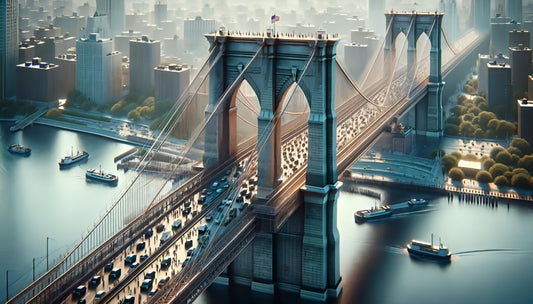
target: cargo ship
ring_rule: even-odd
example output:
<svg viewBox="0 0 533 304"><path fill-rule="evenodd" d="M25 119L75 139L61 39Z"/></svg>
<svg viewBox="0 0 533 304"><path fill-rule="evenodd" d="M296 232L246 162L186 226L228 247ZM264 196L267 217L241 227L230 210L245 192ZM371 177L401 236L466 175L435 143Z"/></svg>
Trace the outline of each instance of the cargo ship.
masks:
<svg viewBox="0 0 533 304"><path fill-rule="evenodd" d="M31 149L17 144L13 144L8 147L8 151L12 153L26 155L26 156L30 154L31 153Z"/></svg>
<svg viewBox="0 0 533 304"><path fill-rule="evenodd" d="M370 209L360 210L355 212L354 215L355 221L359 223L362 223L366 221L383 218L392 216L392 210L391 212L390 206L386 205L385 206L373 207Z"/></svg>
<svg viewBox="0 0 533 304"><path fill-rule="evenodd" d="M88 159L89 155L89 153L85 151L78 151L75 155L71 150L71 154L64 157L58 162L60 169L68 167L74 164L83 160Z"/></svg>
<svg viewBox="0 0 533 304"><path fill-rule="evenodd" d="M103 172L100 167L100 170L94 169L88 169L86 172L86 178L89 179L98 181L113 185L116 185L118 182L118 177L115 175L108 173Z"/></svg>
<svg viewBox="0 0 533 304"><path fill-rule="evenodd" d="M407 249L410 255L422 257L426 257L440 260L449 261L451 257L451 253L447 247L443 246L439 238L439 247L433 245L433 233L431 236L431 243L416 240L412 240L408 245L407 243Z"/></svg>

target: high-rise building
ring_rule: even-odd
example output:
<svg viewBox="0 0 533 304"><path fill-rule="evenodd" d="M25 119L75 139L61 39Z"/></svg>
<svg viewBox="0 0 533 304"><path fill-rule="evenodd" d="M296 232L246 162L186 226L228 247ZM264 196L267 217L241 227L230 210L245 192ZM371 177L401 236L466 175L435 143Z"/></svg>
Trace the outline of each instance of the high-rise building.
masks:
<svg viewBox="0 0 533 304"><path fill-rule="evenodd" d="M490 22L490 10L491 12L490 0L474 0L474 6L471 10L474 14L474 25L477 30L485 31L488 29Z"/></svg>
<svg viewBox="0 0 533 304"><path fill-rule="evenodd" d="M500 109L510 108L512 99L511 74L511 69L510 65L506 64L499 64L495 62L487 62L488 72L488 86L487 99L489 107L496 109Z"/></svg>
<svg viewBox="0 0 533 304"><path fill-rule="evenodd" d="M142 36L141 38L130 41L130 92L146 93L154 88L154 68L160 64L160 58L161 54L160 41L155 40L151 40L146 36Z"/></svg>
<svg viewBox="0 0 533 304"><path fill-rule="evenodd" d="M72 36L78 38L80 37L82 29L86 27L87 23L87 18L80 16L75 12L70 16L59 16L54 19L54 25L61 28L63 33L68 33Z"/></svg>
<svg viewBox="0 0 533 304"><path fill-rule="evenodd" d="M497 64L510 64L510 60L508 56L501 53L495 56L492 56L488 54L478 54L477 68L478 80L479 91L487 93L488 91L488 67L487 63L491 62L495 62Z"/></svg>
<svg viewBox="0 0 533 304"><path fill-rule="evenodd" d="M157 1L154 6L154 23L160 27L161 26L161 22L167 20L167 5L166 1L158 0Z"/></svg>
<svg viewBox="0 0 533 304"><path fill-rule="evenodd" d="M137 38L141 38L142 36L141 32L131 30L127 31L123 31L120 35L116 35L113 40L114 44L114 50L119 51L125 56L129 57L129 51L130 45L129 47L130 40L136 40Z"/></svg>
<svg viewBox="0 0 533 304"><path fill-rule="evenodd" d="M112 52L112 41L109 39L100 38L97 33L91 33L88 38L83 38L77 41L76 48L76 54L77 58L76 65L76 89L83 93L89 100L100 104L104 104L115 99L120 94L121 86L120 68L121 56L120 52Z"/></svg>
<svg viewBox="0 0 533 304"><path fill-rule="evenodd" d="M531 49L520 44L519 46L510 48L511 70L511 82L514 96L523 97L527 94L528 86L528 75L531 74Z"/></svg>
<svg viewBox="0 0 533 304"><path fill-rule="evenodd" d="M456 0L440 0L440 5L439 3L440 11L445 14L443 18L443 27L447 34L449 38L453 41L457 39L459 34L458 27L458 22Z"/></svg>
<svg viewBox="0 0 533 304"><path fill-rule="evenodd" d="M510 48L515 47L519 45L523 45L525 47L530 47L530 32L526 30L514 30L509 32L509 46Z"/></svg>
<svg viewBox="0 0 533 304"><path fill-rule="evenodd" d="M379 35L383 35L385 31L385 15L386 10L385 5L385 0L369 0L368 3L369 10L369 14L367 20L369 21L369 25L370 29L375 31Z"/></svg>
<svg viewBox="0 0 533 304"><path fill-rule="evenodd" d="M17 65L17 98L22 100L45 101L57 101L60 96L59 89L61 88L60 83L60 73L59 66L52 63L41 61L41 58L35 57L30 61Z"/></svg>
<svg viewBox="0 0 533 304"><path fill-rule="evenodd" d="M499 53L508 54L509 50L509 32L516 29L520 26L515 23L509 22L499 22L497 19L499 18L492 18L492 21L498 21L491 23L490 46L489 54L493 56Z"/></svg>
<svg viewBox="0 0 533 304"><path fill-rule="evenodd" d="M203 19L199 15L194 19L184 19L184 45L186 50L188 51L196 49L204 50L208 50L208 45L207 41L203 35L213 32L216 28L216 24L215 20L209 19Z"/></svg>
<svg viewBox="0 0 533 304"><path fill-rule="evenodd" d="M517 112L518 128L518 137L527 140L531 144L533 144L533 119L530 118L533 117L533 101L528 101L528 99L517 100L517 108L518 106Z"/></svg>
<svg viewBox="0 0 533 304"><path fill-rule="evenodd" d="M523 22L522 21L522 0L507 0L506 3L506 15L514 20L519 23Z"/></svg>
<svg viewBox="0 0 533 304"><path fill-rule="evenodd" d="M111 32L109 26L108 19L106 15L101 15L96 11L92 17L87 17L87 28L83 31L82 36L86 38L93 33L97 33L99 37L104 38L111 38Z"/></svg>
<svg viewBox="0 0 533 304"><path fill-rule="evenodd" d="M119 34L124 31L125 27L125 5L124 0L97 0L96 2L98 14L107 16L108 23L111 33L111 37Z"/></svg>
<svg viewBox="0 0 533 304"><path fill-rule="evenodd" d="M18 0L3 0L0 4L0 98L10 98L16 96L16 66L18 63L18 44L19 40L18 35L18 9L19 7Z"/></svg>
<svg viewBox="0 0 533 304"><path fill-rule="evenodd" d="M154 95L157 100L166 100L177 101L188 86L190 81L190 68L187 66L183 66L175 64L171 64L167 66L160 65L154 68L155 84L155 90Z"/></svg>

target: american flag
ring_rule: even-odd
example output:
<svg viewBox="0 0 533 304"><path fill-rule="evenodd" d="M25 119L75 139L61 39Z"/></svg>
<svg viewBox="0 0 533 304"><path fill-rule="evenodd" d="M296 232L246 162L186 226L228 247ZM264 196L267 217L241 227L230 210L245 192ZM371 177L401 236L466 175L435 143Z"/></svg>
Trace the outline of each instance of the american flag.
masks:
<svg viewBox="0 0 533 304"><path fill-rule="evenodd" d="M272 24L280 20L280 17L279 16L274 14L274 15L271 16L271 24Z"/></svg>

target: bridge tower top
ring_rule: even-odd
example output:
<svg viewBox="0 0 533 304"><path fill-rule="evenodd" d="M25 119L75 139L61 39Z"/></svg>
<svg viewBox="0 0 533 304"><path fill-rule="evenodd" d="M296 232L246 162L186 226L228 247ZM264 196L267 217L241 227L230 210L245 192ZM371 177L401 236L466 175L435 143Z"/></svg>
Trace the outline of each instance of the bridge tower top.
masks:
<svg viewBox="0 0 533 304"><path fill-rule="evenodd" d="M338 34L328 34L323 30L319 30L314 33L299 33L301 34L291 33L275 32L271 29L268 29L264 32L227 31L224 27L220 27L219 29L212 33L204 35L211 44L211 49L214 45L214 41L219 43L224 42L229 40L238 42L239 41L255 41L260 42L264 41L268 45L274 44L273 40L278 40L278 43L289 43L293 42L296 43L321 41L329 44L336 43L340 40Z"/></svg>

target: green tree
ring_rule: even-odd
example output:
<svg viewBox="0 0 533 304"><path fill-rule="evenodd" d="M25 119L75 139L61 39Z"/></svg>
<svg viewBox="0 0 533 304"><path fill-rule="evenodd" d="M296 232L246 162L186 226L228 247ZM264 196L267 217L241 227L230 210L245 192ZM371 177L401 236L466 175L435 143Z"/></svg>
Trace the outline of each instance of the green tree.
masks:
<svg viewBox="0 0 533 304"><path fill-rule="evenodd" d="M494 184L498 185L499 186L508 186L509 184L509 183L508 179L504 176L499 176L495 178L494 179Z"/></svg>
<svg viewBox="0 0 533 304"><path fill-rule="evenodd" d="M460 117L459 116L451 115L453 116L449 116L446 121L447 124L453 124L458 126L462 121Z"/></svg>
<svg viewBox="0 0 533 304"><path fill-rule="evenodd" d="M476 129L474 125L471 122L467 121L463 121L459 126L459 131L462 136L466 136L470 137L473 136Z"/></svg>
<svg viewBox="0 0 533 304"><path fill-rule="evenodd" d="M511 142L510 146L519 149L522 153L520 156L526 155L531 153L531 147L528 141L524 139L520 138L514 138Z"/></svg>
<svg viewBox="0 0 533 304"><path fill-rule="evenodd" d="M465 178L465 174L464 173L460 168L454 167L449 171L448 176L452 179L457 181L461 181Z"/></svg>
<svg viewBox="0 0 533 304"><path fill-rule="evenodd" d="M469 112L469 113L464 114L463 117L463 121L473 122L472 121L474 117L474 114Z"/></svg>
<svg viewBox="0 0 533 304"><path fill-rule="evenodd" d="M485 133L481 128L477 128L474 134L475 137L479 139L484 138L485 134Z"/></svg>
<svg viewBox="0 0 533 304"><path fill-rule="evenodd" d="M495 147L491 149L490 153L490 157L493 159L495 159L497 154L500 152L506 150L503 147L499 146L495 146Z"/></svg>
<svg viewBox="0 0 533 304"><path fill-rule="evenodd" d="M529 172L526 169L522 168L516 168L512 170L512 173L513 175L521 173L530 176Z"/></svg>
<svg viewBox="0 0 533 304"><path fill-rule="evenodd" d="M508 166L504 165L505 164L495 163L489 170L489 171L492 177L495 178L497 177L505 174L505 172L509 171L509 170Z"/></svg>
<svg viewBox="0 0 533 304"><path fill-rule="evenodd" d="M475 116L476 116L480 113L482 112L480 108L474 105L474 106L468 108L468 113L470 113L474 115Z"/></svg>
<svg viewBox="0 0 533 304"><path fill-rule="evenodd" d="M509 166L512 162L512 157L510 153L508 151L504 150L502 151L501 151L496 155L495 160L498 164L499 163Z"/></svg>
<svg viewBox="0 0 533 304"><path fill-rule="evenodd" d="M452 113L457 117L458 117L466 113L467 108L465 106L461 105L456 105L450 109L451 113Z"/></svg>
<svg viewBox="0 0 533 304"><path fill-rule="evenodd" d="M479 159L476 155L472 154L469 154L465 155L462 159L469 161L478 161Z"/></svg>
<svg viewBox="0 0 533 304"><path fill-rule="evenodd" d="M458 125L447 123L446 122L444 129L444 133L448 135L455 136L459 135L459 129Z"/></svg>
<svg viewBox="0 0 533 304"><path fill-rule="evenodd" d="M447 154L442 157L442 163L446 171L449 171L451 168L456 167L457 167L458 162L457 158L452 155Z"/></svg>
<svg viewBox="0 0 533 304"><path fill-rule="evenodd" d="M489 170L495 163L495 162L492 158L488 158L484 160L483 161L483 167L485 170Z"/></svg>
<svg viewBox="0 0 533 304"><path fill-rule="evenodd" d="M529 184L530 176L523 173L520 173L513 175L511 179L511 185L515 187L527 189L529 186Z"/></svg>
<svg viewBox="0 0 533 304"><path fill-rule="evenodd" d="M507 150L510 154L517 155L517 156L522 157L524 155L522 151L518 148L513 146L510 146Z"/></svg>
<svg viewBox="0 0 533 304"><path fill-rule="evenodd" d="M461 160L463 158L463 154L462 153L458 151L455 151L450 154L455 157L457 161Z"/></svg>
<svg viewBox="0 0 533 304"><path fill-rule="evenodd" d="M493 179L491 175L488 171L483 170L479 170L476 175L476 179L478 182L485 183L489 183L493 181Z"/></svg>
<svg viewBox="0 0 533 304"><path fill-rule="evenodd" d="M481 104L487 103L487 101L484 97L480 96L475 96L473 99L474 104L479 107L480 107Z"/></svg>
<svg viewBox="0 0 533 304"><path fill-rule="evenodd" d="M533 172L533 155L525 155L519 160L518 165L520 167L525 169L530 172Z"/></svg>
<svg viewBox="0 0 533 304"><path fill-rule="evenodd" d="M463 90L467 93L471 95L476 95L478 92L479 91L470 85L469 84L465 84L463 88Z"/></svg>
<svg viewBox="0 0 533 304"><path fill-rule="evenodd" d="M463 105L467 100L468 102L469 98L467 95L463 94L459 94L457 98L457 104L459 105Z"/></svg>

